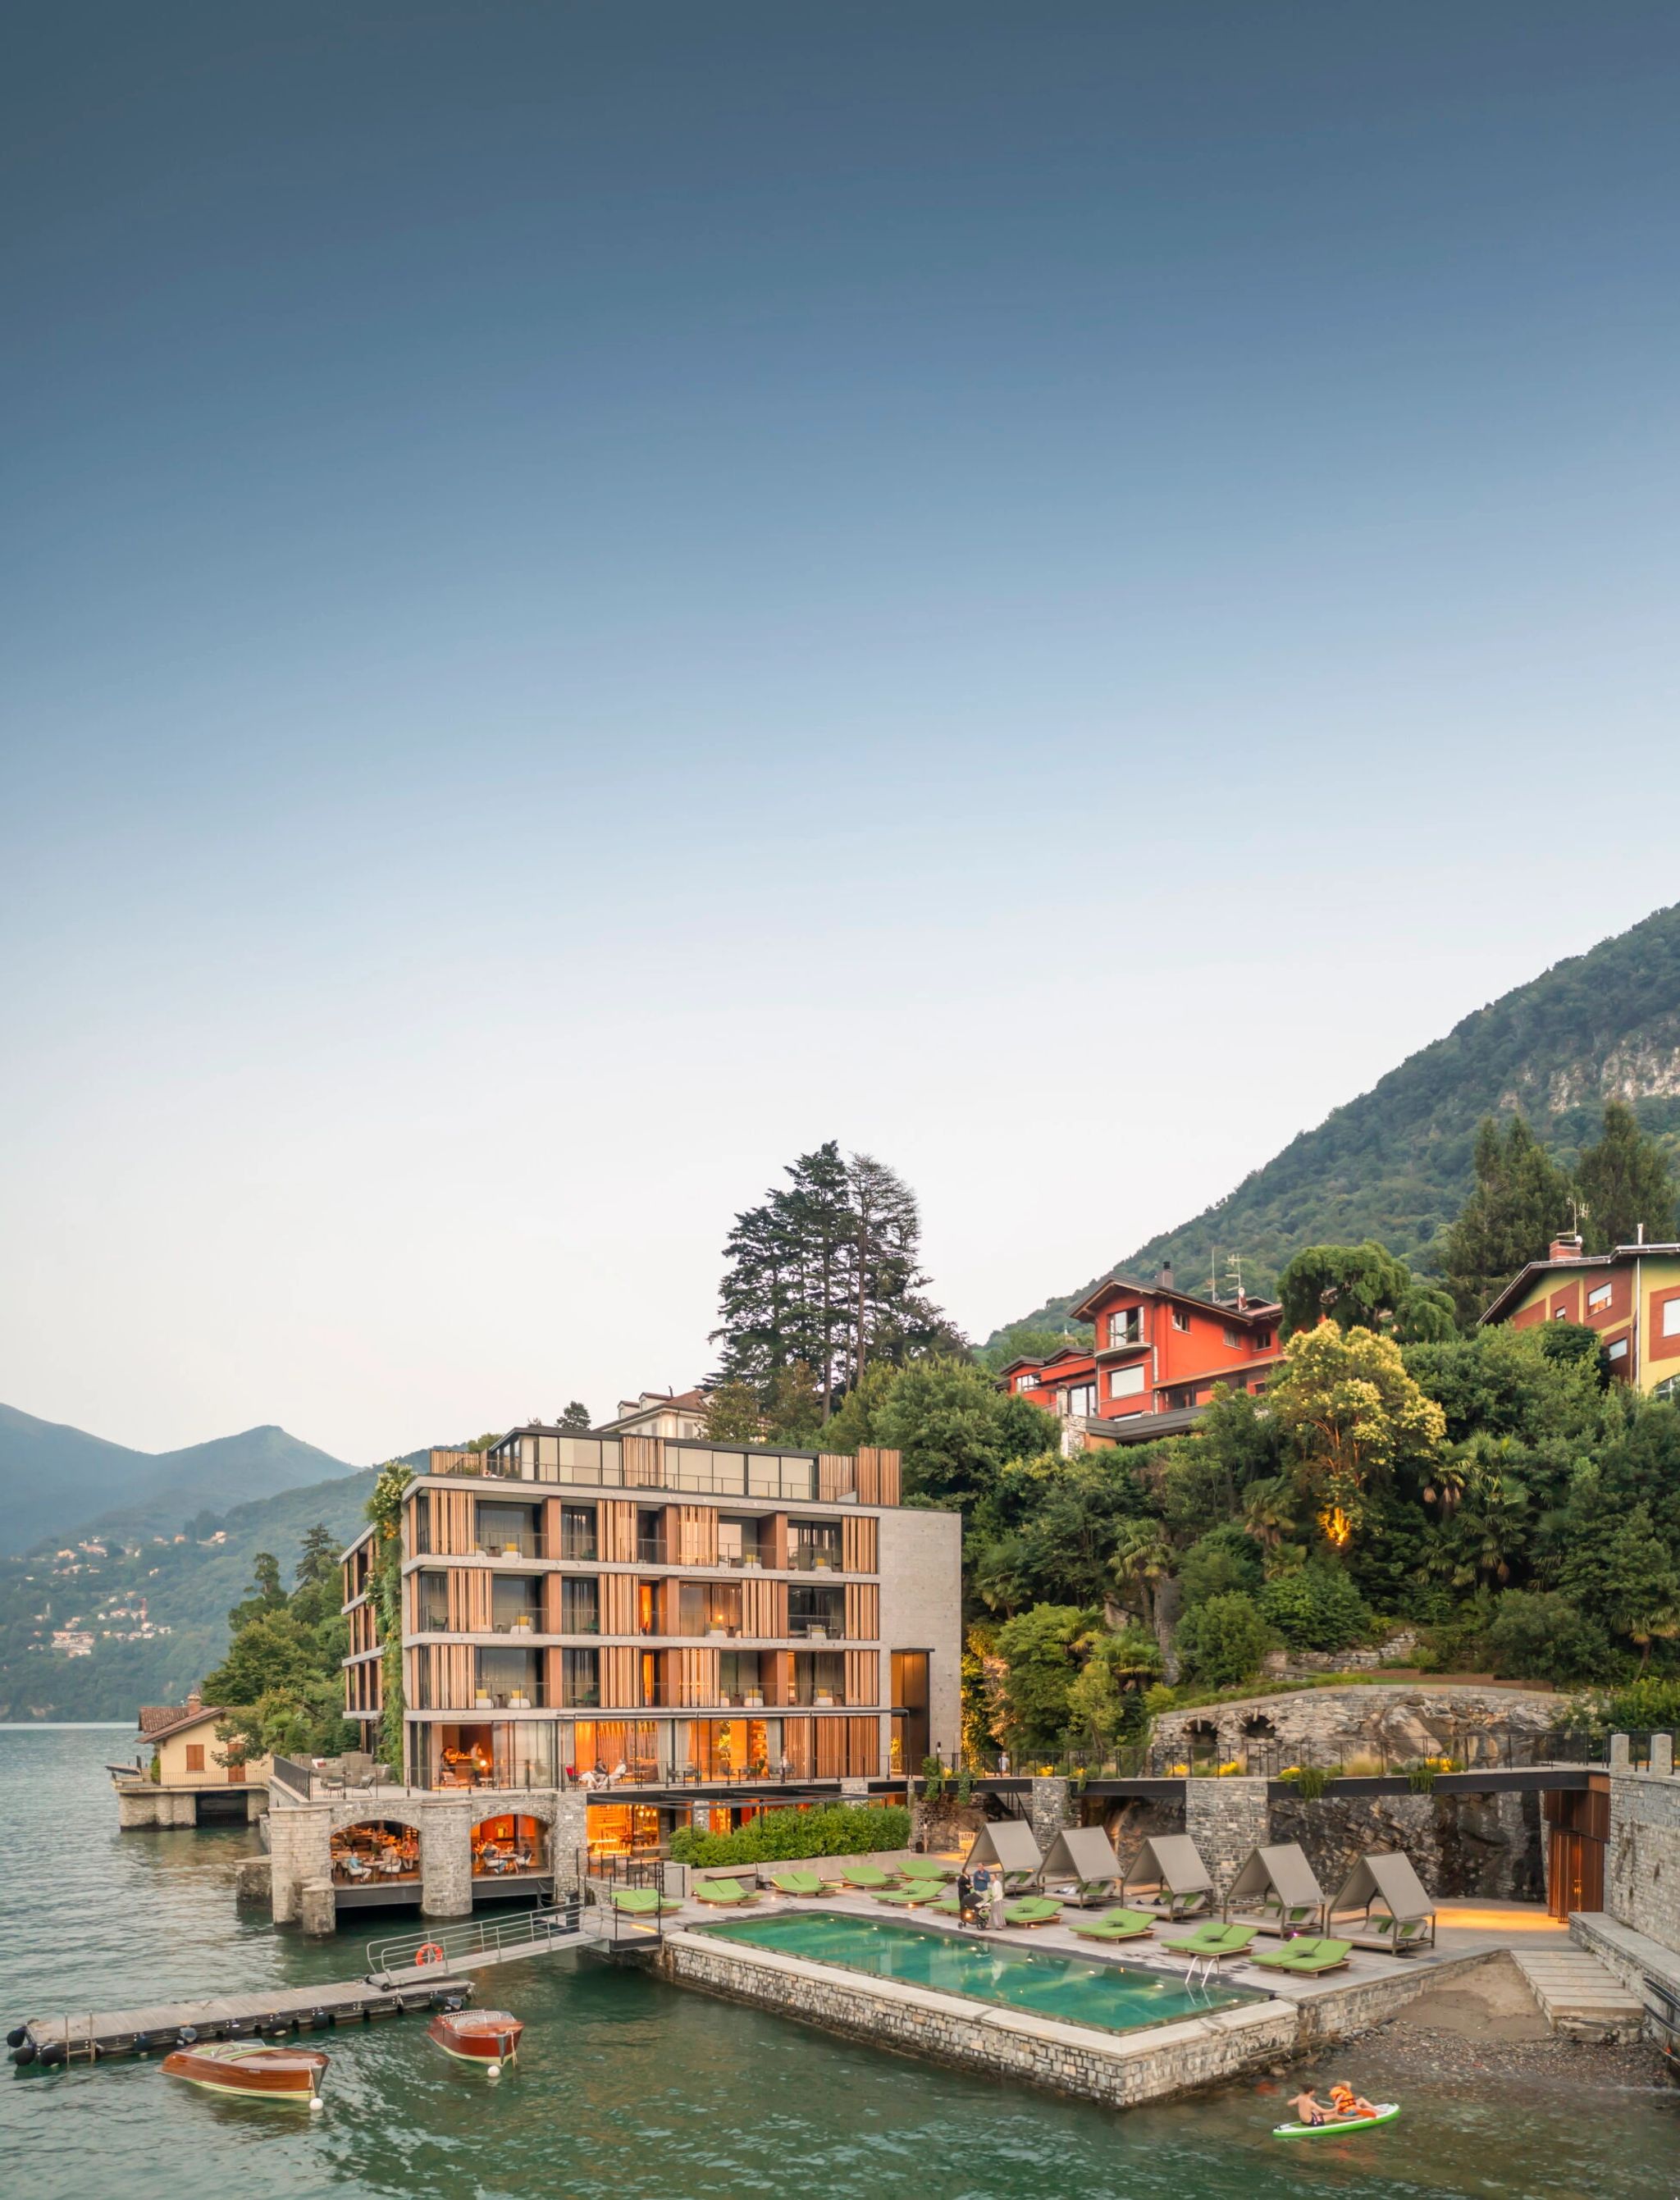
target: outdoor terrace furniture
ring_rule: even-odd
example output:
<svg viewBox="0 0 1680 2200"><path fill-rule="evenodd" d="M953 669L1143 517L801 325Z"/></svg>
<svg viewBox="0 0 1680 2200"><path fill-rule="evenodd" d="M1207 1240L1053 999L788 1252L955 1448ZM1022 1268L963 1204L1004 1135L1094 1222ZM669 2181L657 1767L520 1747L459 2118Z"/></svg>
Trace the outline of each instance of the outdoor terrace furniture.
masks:
<svg viewBox="0 0 1680 2200"><path fill-rule="evenodd" d="M953 1893L936 1899L928 1905L932 1910L944 1915L958 1916L962 1913L959 1897Z"/></svg>
<svg viewBox="0 0 1680 2200"><path fill-rule="evenodd" d="M1069 1928L1075 1935L1097 1942L1117 1942L1152 1936L1156 1921L1150 1914L1122 1908L1110 1910L1094 1919L1073 1922Z"/></svg>
<svg viewBox="0 0 1680 2200"><path fill-rule="evenodd" d="M848 1887L868 1892L875 1892L891 1887L894 1883L893 1876L876 1866L867 1864L854 1864L845 1869L843 1875L844 1883Z"/></svg>
<svg viewBox="0 0 1680 2200"><path fill-rule="evenodd" d="M734 1878L721 1877L714 1880L695 1881L692 1890L695 1900L718 1906L745 1906L759 1899L757 1893L744 1887Z"/></svg>
<svg viewBox="0 0 1680 2200"><path fill-rule="evenodd" d="M1197 1959L1223 1959L1248 1954L1258 1928L1254 1926L1226 1924L1209 1919L1190 1935L1162 1943L1168 1950Z"/></svg>
<svg viewBox="0 0 1680 2200"><path fill-rule="evenodd" d="M1291 1975L1311 1975L1346 1967L1353 1943L1343 1940L1302 1936L1284 1943L1277 1949L1263 1951L1251 1957L1256 1966Z"/></svg>
<svg viewBox="0 0 1680 2200"><path fill-rule="evenodd" d="M1254 1923L1260 1931L1279 1934L1321 1927L1325 1921L1325 1897L1303 1851L1297 1843L1258 1846L1250 1852L1227 1891L1224 1909L1228 1920Z"/></svg>
<svg viewBox="0 0 1680 2200"><path fill-rule="evenodd" d="M1045 1860L1029 1827L1021 1821L1005 1819L987 1825L978 1834L969 1852L963 1869L970 1873L981 1864L992 1865L1001 1872L1006 1893L1021 1893L1031 1888L1038 1878Z"/></svg>
<svg viewBox="0 0 1680 2200"><path fill-rule="evenodd" d="M1039 1872L1039 1887L1046 1890L1056 1881L1058 1899L1081 1907L1092 1907L1113 1898L1121 1875L1119 1860L1106 1834L1098 1827L1063 1828L1056 1838Z"/></svg>
<svg viewBox="0 0 1680 2200"><path fill-rule="evenodd" d="M1004 1923L1019 1928L1033 1928L1059 1922L1062 1915L1062 1904L1041 1896L1027 1896L1007 1902L1004 1910Z"/></svg>
<svg viewBox="0 0 1680 2200"><path fill-rule="evenodd" d="M1149 1910L1173 1922L1182 1922L1212 1910L1215 1894L1212 1877L1191 1839L1185 1835L1159 1835L1145 1840L1121 1882L1121 1899L1127 1905Z"/></svg>
<svg viewBox="0 0 1680 2200"><path fill-rule="evenodd" d="M922 1905L940 1907L943 1883L922 1879L904 1887L882 1890L875 1896L878 1901L889 1905L908 1907Z"/></svg>
<svg viewBox="0 0 1680 2200"><path fill-rule="evenodd" d="M928 1857L908 1857L899 1867L899 1875L905 1882L924 1880L931 1883L945 1884L952 1875L953 1868L935 1858Z"/></svg>
<svg viewBox="0 0 1680 2200"><path fill-rule="evenodd" d="M770 1885L779 1893L790 1896L810 1897L821 1896L825 1891L825 1883L817 1872L801 1869L771 1870L765 1875Z"/></svg>
<svg viewBox="0 0 1680 2200"><path fill-rule="evenodd" d="M612 1908L623 1914L632 1916L642 1916L668 1914L681 1908L681 1901L663 1895L653 1888L635 1887L631 1888L615 1888L609 1891Z"/></svg>
<svg viewBox="0 0 1680 2200"><path fill-rule="evenodd" d="M1329 1906L1326 1923L1347 1934L1354 1945L1402 1954L1416 1947L1435 1945L1435 1908L1408 1858L1398 1852L1368 1853L1359 1859Z"/></svg>

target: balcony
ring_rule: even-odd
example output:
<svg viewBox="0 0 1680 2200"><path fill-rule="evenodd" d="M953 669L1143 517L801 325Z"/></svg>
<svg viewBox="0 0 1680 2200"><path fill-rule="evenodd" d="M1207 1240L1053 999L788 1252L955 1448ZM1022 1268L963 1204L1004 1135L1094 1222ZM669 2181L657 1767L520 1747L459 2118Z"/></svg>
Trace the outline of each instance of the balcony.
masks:
<svg viewBox="0 0 1680 2200"><path fill-rule="evenodd" d="M1142 1350L1147 1348L1149 1338L1141 1330L1138 1333L1111 1336L1109 1342L1097 1348L1098 1356L1104 1357L1113 1355L1121 1355Z"/></svg>
<svg viewBox="0 0 1680 2200"><path fill-rule="evenodd" d="M550 1693L542 1682L530 1682L518 1687L477 1688L471 1710L477 1713L491 1711L523 1711L553 1707ZM590 1700L594 1701L599 1690L592 1694Z"/></svg>
<svg viewBox="0 0 1680 2200"><path fill-rule="evenodd" d="M844 1621L840 1618L824 1620L790 1616L788 1625L788 1639L799 1639L814 1642L830 1642L843 1641L847 1639Z"/></svg>
<svg viewBox="0 0 1680 2200"><path fill-rule="evenodd" d="M663 1567L672 1562L668 1558L664 1543L662 1538L640 1538L636 1540L635 1554L637 1563Z"/></svg>
<svg viewBox="0 0 1680 2200"><path fill-rule="evenodd" d="M474 1554L490 1559L515 1558L536 1559L547 1556L547 1539L535 1531L511 1531L495 1530L475 1536ZM571 1555L563 1551L562 1555Z"/></svg>
<svg viewBox="0 0 1680 2200"><path fill-rule="evenodd" d="M731 1553L720 1552L717 1562L720 1566L735 1570L759 1570L769 1562L758 1549Z"/></svg>
<svg viewBox="0 0 1680 2200"><path fill-rule="evenodd" d="M790 1549L787 1564L791 1571L842 1571L842 1553L838 1548L829 1549L805 1548Z"/></svg>

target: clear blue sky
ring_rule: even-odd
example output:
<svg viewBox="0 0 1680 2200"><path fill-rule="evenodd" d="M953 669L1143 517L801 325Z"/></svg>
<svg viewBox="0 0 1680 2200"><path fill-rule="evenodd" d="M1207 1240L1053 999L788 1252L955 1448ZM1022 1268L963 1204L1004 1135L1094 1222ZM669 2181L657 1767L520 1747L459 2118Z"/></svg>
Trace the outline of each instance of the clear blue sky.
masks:
<svg viewBox="0 0 1680 2200"><path fill-rule="evenodd" d="M87 4L15 9L0 35L4 781L0 781L0 1398L133 1443L166 1446L267 1419L354 1458L701 1374L725 1228L795 1151L827 1136L881 1154L920 1189L936 1292L979 1335L1180 1220L1468 1009L1673 898L1680 17L1671 5L1021 5Z"/></svg>

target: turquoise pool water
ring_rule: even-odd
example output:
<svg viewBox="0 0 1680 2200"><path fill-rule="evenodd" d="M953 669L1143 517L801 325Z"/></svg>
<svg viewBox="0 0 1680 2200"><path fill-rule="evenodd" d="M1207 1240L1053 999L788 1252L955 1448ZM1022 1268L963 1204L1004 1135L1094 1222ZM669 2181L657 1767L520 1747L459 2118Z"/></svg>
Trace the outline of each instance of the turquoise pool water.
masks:
<svg viewBox="0 0 1680 2200"><path fill-rule="evenodd" d="M1261 1993L1219 1982L1188 1986L1184 1979L1124 1964L1001 1947L987 1940L833 1911L807 1911L732 1920L701 1928L706 1937L738 1942L817 1963L835 1966L1063 2022L1108 2031L1128 2031L1269 1998Z"/></svg>

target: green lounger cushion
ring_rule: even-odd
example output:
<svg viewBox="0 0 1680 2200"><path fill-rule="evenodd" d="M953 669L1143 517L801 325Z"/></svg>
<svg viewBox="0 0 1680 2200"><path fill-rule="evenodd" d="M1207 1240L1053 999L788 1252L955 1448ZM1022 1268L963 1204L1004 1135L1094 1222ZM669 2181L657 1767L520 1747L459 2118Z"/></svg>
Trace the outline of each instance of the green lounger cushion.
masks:
<svg viewBox="0 0 1680 2200"><path fill-rule="evenodd" d="M1220 1957L1246 1953L1253 1942L1257 1928L1250 1926L1227 1925L1209 1922L1192 1934L1179 1940L1166 1941L1163 1945L1171 1951L1196 1956Z"/></svg>
<svg viewBox="0 0 1680 2200"><path fill-rule="evenodd" d="M1071 1930L1077 1935L1099 1940L1127 1940L1152 1934L1156 1920L1147 1913L1120 1909L1107 1913L1094 1921L1072 1922Z"/></svg>
<svg viewBox="0 0 1680 2200"><path fill-rule="evenodd" d="M623 1913L633 1916L647 1916L674 1911L682 1906L677 1899L664 1897L652 1888L612 1889L611 1897L614 1907Z"/></svg>
<svg viewBox="0 0 1680 2200"><path fill-rule="evenodd" d="M924 1880L943 1882L950 1876L950 1868L934 1858L913 1857L906 1859L900 1868L900 1876L906 1880Z"/></svg>
<svg viewBox="0 0 1680 2200"><path fill-rule="evenodd" d="M940 1913L953 1916L960 1915L960 1899L954 1893L944 1896L928 1905L931 1909Z"/></svg>
<svg viewBox="0 0 1680 2200"><path fill-rule="evenodd" d="M1006 1923L1016 1926L1033 1926L1058 1921L1062 1913L1062 1905L1042 1897L1027 1897L1006 1903L1004 1914Z"/></svg>
<svg viewBox="0 0 1680 2200"><path fill-rule="evenodd" d="M1348 1960L1352 1944L1343 1940L1320 1938L1303 1937L1284 1944L1278 1949L1261 1952L1252 1958L1257 1965L1287 1971L1317 1971L1341 1967Z"/></svg>
<svg viewBox="0 0 1680 2200"><path fill-rule="evenodd" d="M800 1870L771 1871L768 1875L770 1884L781 1893L800 1896L816 1896L824 1893L824 1883L816 1872Z"/></svg>
<svg viewBox="0 0 1680 2200"><path fill-rule="evenodd" d="M869 1890L888 1887L893 1884L893 1876L875 1865L859 1864L846 1868L843 1875L846 1885Z"/></svg>
<svg viewBox="0 0 1680 2200"><path fill-rule="evenodd" d="M925 1884L899 1888L888 1888L876 1893L875 1899L882 1904L897 1906L935 1905L936 1886Z"/></svg>
<svg viewBox="0 0 1680 2200"><path fill-rule="evenodd" d="M723 1878L711 1881L696 1882L693 1889L694 1899L700 1901L722 1905L741 1905L757 1900L757 1894L750 1892L732 1878Z"/></svg>

